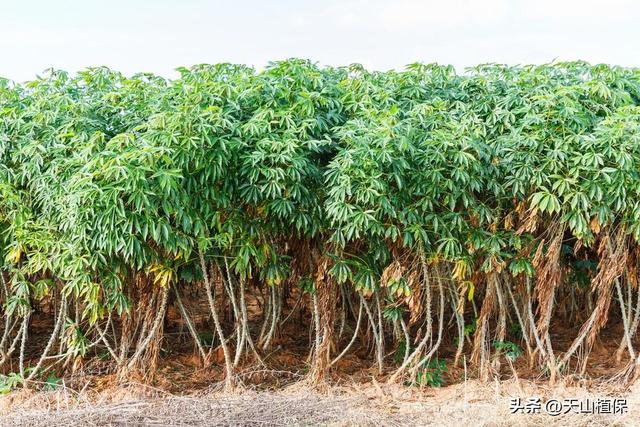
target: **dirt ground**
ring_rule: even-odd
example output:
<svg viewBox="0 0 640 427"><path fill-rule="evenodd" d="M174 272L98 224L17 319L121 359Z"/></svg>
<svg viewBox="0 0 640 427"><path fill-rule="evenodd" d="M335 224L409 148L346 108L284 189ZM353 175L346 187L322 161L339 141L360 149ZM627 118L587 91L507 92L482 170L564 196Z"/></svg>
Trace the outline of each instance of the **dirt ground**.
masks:
<svg viewBox="0 0 640 427"><path fill-rule="evenodd" d="M97 393L86 391L75 392L64 388L48 392L23 390L0 397L0 426L53 426L287 426L291 425L364 426L561 426L640 426L640 386L624 390L602 383L596 386L582 387L560 385L553 387L528 381L509 380L486 384L470 381L440 388L413 389L401 386L389 386L375 382L327 387L322 390L313 390L302 382L296 382L277 391L239 390L235 393L224 393L211 389L188 395L172 395L152 387L134 384L101 391ZM581 414L574 411L554 416L544 414L544 402L554 398L560 400L572 398L581 401L618 398L626 399L627 410L618 414ZM524 400L538 395L543 403L543 409L537 414L511 413L511 399L519 397Z"/></svg>

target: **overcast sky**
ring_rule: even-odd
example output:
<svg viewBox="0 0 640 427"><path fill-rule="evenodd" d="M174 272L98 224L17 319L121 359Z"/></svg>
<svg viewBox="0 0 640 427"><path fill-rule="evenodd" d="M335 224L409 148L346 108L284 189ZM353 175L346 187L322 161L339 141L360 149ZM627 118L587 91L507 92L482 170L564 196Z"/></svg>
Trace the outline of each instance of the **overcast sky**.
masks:
<svg viewBox="0 0 640 427"><path fill-rule="evenodd" d="M332 0L328 1L284 0L216 1L192 0L0 0L0 75L19 81L28 80L49 67L75 71L90 66L105 65L129 74L141 71L149 71L171 77L176 67L198 63L235 62L261 67L271 60L299 57L309 58L322 64L343 65L358 62L373 70L400 69L410 62L435 62L455 65L458 69L484 62L497 62L514 64L576 59L640 67L640 0L445 0L431 1L407 0Z"/></svg>

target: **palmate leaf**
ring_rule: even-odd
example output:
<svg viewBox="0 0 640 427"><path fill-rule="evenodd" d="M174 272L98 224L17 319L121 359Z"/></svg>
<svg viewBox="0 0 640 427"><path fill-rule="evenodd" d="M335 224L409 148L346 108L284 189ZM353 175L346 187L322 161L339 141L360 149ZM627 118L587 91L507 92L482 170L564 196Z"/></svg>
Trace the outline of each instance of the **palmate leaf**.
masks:
<svg viewBox="0 0 640 427"><path fill-rule="evenodd" d="M534 193L531 199L531 205L536 208L543 212L554 213L560 211L560 203L557 197L553 194L545 190L540 192Z"/></svg>

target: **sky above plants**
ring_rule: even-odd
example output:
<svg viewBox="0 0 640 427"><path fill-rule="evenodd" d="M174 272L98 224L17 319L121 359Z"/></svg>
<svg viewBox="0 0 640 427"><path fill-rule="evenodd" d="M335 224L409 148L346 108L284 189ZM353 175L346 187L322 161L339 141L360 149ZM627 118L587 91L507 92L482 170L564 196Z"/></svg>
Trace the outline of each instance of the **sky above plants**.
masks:
<svg viewBox="0 0 640 427"><path fill-rule="evenodd" d="M486 0L480 1L458 0L436 1L404 0L332 0L328 1L286 0L267 1L141 0L82 1L78 0L27 0L21 1L1 0L0 5L0 75L19 81L28 80L49 67L75 71L90 66L105 65L127 73L147 71L174 78L176 67L201 63L235 62L261 67L270 61L294 57L309 58L327 65L341 65L358 62L371 69L399 69L414 61L452 64L459 69L485 62L517 64L580 59L629 66L640 66L640 3L632 0Z"/></svg>

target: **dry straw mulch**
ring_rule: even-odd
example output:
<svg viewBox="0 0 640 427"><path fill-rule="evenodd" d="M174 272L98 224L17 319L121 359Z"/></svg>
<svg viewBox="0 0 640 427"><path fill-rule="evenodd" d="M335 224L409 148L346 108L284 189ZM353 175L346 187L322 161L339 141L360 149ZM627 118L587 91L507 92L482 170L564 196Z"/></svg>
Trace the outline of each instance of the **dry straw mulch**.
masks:
<svg viewBox="0 0 640 427"><path fill-rule="evenodd" d="M74 394L64 390L52 392L18 392L0 399L0 425L37 427L62 426L313 426L321 425L334 426L526 426L640 426L640 386L625 391L604 385L585 387L560 386L550 387L530 382L505 381L486 384L473 381L436 389L417 390L399 386L380 385L374 383L326 388L319 392L299 383L278 391L243 390L233 394L211 391L188 396L165 395L159 390L142 393L132 388L113 390L90 395L86 392ZM509 408L509 397L527 398L535 395L543 397L590 399L608 396L627 397L630 411L623 415L604 415L568 414L559 416L511 414Z"/></svg>

